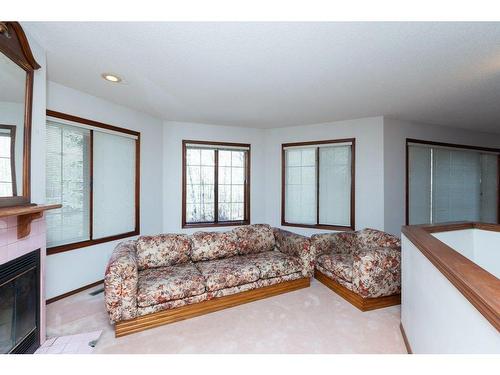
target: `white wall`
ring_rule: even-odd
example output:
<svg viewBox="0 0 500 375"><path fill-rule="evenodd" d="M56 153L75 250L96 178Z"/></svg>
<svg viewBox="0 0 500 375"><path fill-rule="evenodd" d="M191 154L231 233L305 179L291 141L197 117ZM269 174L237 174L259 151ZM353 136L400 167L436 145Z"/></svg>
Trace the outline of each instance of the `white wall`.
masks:
<svg viewBox="0 0 500 375"><path fill-rule="evenodd" d="M373 117L320 124L293 127L270 129L265 130L266 159L266 222L274 226L281 227L281 147L282 143L350 138L356 138L355 161L355 225L357 230L366 227L384 230L384 195L383 134L383 117ZM294 232L308 235L322 231L313 229L293 227L282 227Z"/></svg>
<svg viewBox="0 0 500 375"><path fill-rule="evenodd" d="M415 123L384 118L383 136L384 140L384 206L384 227L387 232L400 235L401 231L401 226L405 224L405 208L406 138L478 146L500 148L500 134L484 133L448 127Z"/></svg>
<svg viewBox="0 0 500 375"><path fill-rule="evenodd" d="M463 255L485 270L500 279L500 253L499 249L500 241L500 233L495 231L482 230L478 229L469 229L467 230L453 231L434 233L433 236Z"/></svg>
<svg viewBox="0 0 500 375"><path fill-rule="evenodd" d="M140 199L141 221L141 234L150 234L162 232L163 227L162 199L163 193L162 160L163 149L162 138L163 130L162 121L150 116L61 85L53 82L48 82L47 91L47 108L66 113L141 132L141 192ZM120 240L47 256L47 298L53 297L99 280L103 278L106 264L113 249ZM38 138L33 147L38 151L32 155L34 159L45 158L45 143ZM33 188L39 184L45 184L45 174L37 173L36 179L31 180ZM45 115L42 122L45 128ZM45 170L44 164L40 169Z"/></svg>
<svg viewBox="0 0 500 375"><path fill-rule="evenodd" d="M495 328L484 317L413 244L408 238L402 235L402 294L401 321L412 350L416 354L465 353L500 353L500 336Z"/></svg>
<svg viewBox="0 0 500 375"><path fill-rule="evenodd" d="M196 140L222 142L251 143L251 190L250 194L251 208L250 218L252 223L266 223L265 211L266 189L266 179L265 170L266 166L264 138L264 131L259 129L178 122L165 122L163 132L163 150L164 156L163 175L164 179L163 202L163 224L164 232L177 232L192 233L199 230L216 231L214 230L227 231L232 227L189 229L181 229L182 175L182 140Z"/></svg>

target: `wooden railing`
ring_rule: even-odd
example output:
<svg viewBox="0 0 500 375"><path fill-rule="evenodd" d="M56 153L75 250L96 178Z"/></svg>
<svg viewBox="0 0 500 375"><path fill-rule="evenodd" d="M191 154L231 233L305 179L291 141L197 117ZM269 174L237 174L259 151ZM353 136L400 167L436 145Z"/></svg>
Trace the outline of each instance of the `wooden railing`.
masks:
<svg viewBox="0 0 500 375"><path fill-rule="evenodd" d="M460 291L481 314L500 332L500 280L496 277L479 266L475 263L433 236L431 233L471 229L476 229L500 232L500 225L472 222L451 223L430 225L411 225L402 227L402 232L443 275Z"/></svg>

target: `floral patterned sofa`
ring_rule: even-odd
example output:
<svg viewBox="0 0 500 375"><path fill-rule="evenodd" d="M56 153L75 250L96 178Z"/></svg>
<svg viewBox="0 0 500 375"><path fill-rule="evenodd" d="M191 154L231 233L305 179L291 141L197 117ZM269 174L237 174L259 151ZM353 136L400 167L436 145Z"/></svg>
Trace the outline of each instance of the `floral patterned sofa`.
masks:
<svg viewBox="0 0 500 375"><path fill-rule="evenodd" d="M396 237L384 232L372 229L365 229L358 231L311 235L311 245L316 256L315 277L362 310L370 310L375 308L398 304L400 300L401 280L401 249L400 240Z"/></svg>
<svg viewBox="0 0 500 375"><path fill-rule="evenodd" d="M111 324L144 316L157 312L176 308L242 292L299 279L307 278L307 284L314 271L314 256L310 248L310 239L299 235L263 224L239 227L227 232L197 232L192 235L176 234L165 234L153 236L142 236L135 240L120 243L115 249L107 266L105 274L105 302Z"/></svg>

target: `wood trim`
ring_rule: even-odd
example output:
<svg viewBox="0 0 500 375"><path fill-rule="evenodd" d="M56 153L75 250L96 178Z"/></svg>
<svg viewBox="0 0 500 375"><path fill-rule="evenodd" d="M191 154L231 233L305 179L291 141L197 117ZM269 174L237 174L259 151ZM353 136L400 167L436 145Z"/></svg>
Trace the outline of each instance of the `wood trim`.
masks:
<svg viewBox="0 0 500 375"><path fill-rule="evenodd" d="M56 246L47 248L47 255L51 255L72 250L95 245L107 242L109 242L130 237L139 235L140 234L137 230L125 233L96 239L81 241L73 243Z"/></svg>
<svg viewBox="0 0 500 375"><path fill-rule="evenodd" d="M413 354L410 343L409 342L408 338L406 334L403 326L401 322L399 326L402 335L405 346L408 354Z"/></svg>
<svg viewBox="0 0 500 375"><path fill-rule="evenodd" d="M216 227L237 226L250 224L250 184L251 162L251 144L224 142L189 140L182 140L182 203L181 224L182 228L195 228ZM188 223L186 213L187 193L186 188L187 150L187 144L195 144L212 146L217 147L223 146L234 147L241 147L246 149L245 157L244 196L244 220L234 221L219 221L218 216L218 149L215 149L214 164L214 222L206 222Z"/></svg>
<svg viewBox="0 0 500 375"><path fill-rule="evenodd" d="M46 111L46 115L51 117L58 118L64 120L83 124L99 128L117 132L127 134L138 137L140 136L140 132L135 131L128 129L112 125L107 124L93 120L72 115L48 109Z"/></svg>
<svg viewBox="0 0 500 375"><path fill-rule="evenodd" d="M35 61L26 36L21 26L18 22L9 22L1 21L0 23L9 35L7 38L4 33L0 33L0 51L20 67L26 72L25 91L24 125L23 156L23 167L22 194L17 196L5 197L0 197L0 207L5 207L23 205L29 205L31 201L31 132L32 112L33 90L34 70L40 69L40 65Z"/></svg>
<svg viewBox="0 0 500 375"><path fill-rule="evenodd" d="M500 223L500 148L492 148L468 145L464 145L449 143L429 141L417 139L406 138L405 163L406 167L405 168L405 224L410 226L409 219L409 146L410 143L441 147L456 148L460 149L490 152L498 153L497 164L497 223Z"/></svg>
<svg viewBox="0 0 500 375"><path fill-rule="evenodd" d="M90 129L89 156L90 179L89 200L89 230L90 240L81 241L47 248L47 255L51 255L76 249L125 238L138 235L140 234L140 155L141 133L139 132L75 116L47 109L46 115L52 117L83 124L95 127L131 135L137 137L135 140L135 153L136 151L135 166L136 170L135 175L135 192L134 196L135 202L135 223L133 231L97 239L93 239L93 168L94 162L93 158L94 134L94 130Z"/></svg>
<svg viewBox="0 0 500 375"><path fill-rule="evenodd" d="M184 306L169 310L162 311L143 316L130 320L123 321L115 323L115 336L120 337L148 329L198 316L262 299L308 287L310 286L310 278L302 278L297 280L287 281L273 285L242 292L235 294L204 301L199 303Z"/></svg>
<svg viewBox="0 0 500 375"><path fill-rule="evenodd" d="M356 151L356 138L345 138L347 139L326 140L289 143L282 144L281 161L281 225L284 226L296 227L342 231L348 231L355 230L355 169L356 159L355 155ZM317 194L316 211L316 224L304 224L290 223L285 220L286 196L286 148L291 147L310 146L326 144L333 144L336 143L351 143L351 188L350 211L350 226L332 225L320 223L319 188L319 165L320 161L319 154L319 148L316 148L316 190Z"/></svg>
<svg viewBox="0 0 500 375"><path fill-rule="evenodd" d="M499 332L500 330L500 280L467 258L433 236L432 233L439 231L445 231L451 228L458 230L472 228L500 231L500 225L473 223L451 223L447 229L445 223L438 226L402 226L402 232L422 253L470 302Z"/></svg>
<svg viewBox="0 0 500 375"><path fill-rule="evenodd" d="M363 298L359 295L336 282L318 270L315 270L314 277L319 281L357 308L363 312L387 307L401 304L401 295L399 294L389 296L373 298Z"/></svg>
<svg viewBox="0 0 500 375"><path fill-rule="evenodd" d="M103 283L105 281L102 279L95 282L81 287L71 291L65 293L58 296L56 296L46 300L46 305L47 305L62 299L78 293L87 289L89 289Z"/></svg>

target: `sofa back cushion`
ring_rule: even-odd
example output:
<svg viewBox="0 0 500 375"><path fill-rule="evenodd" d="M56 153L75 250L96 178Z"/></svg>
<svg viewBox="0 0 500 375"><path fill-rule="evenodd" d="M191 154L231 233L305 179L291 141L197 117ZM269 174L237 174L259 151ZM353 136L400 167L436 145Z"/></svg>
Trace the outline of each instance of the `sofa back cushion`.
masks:
<svg viewBox="0 0 500 375"><path fill-rule="evenodd" d="M318 257L324 254L332 254L336 253L341 254L353 254L357 251L359 244L357 233L353 231L346 231L348 232L328 233L315 234L311 236L311 245L314 246L315 256Z"/></svg>
<svg viewBox="0 0 500 375"><path fill-rule="evenodd" d="M199 261L211 260L230 257L238 254L237 249L237 239L236 235L233 231L223 232L200 232L202 231L194 233L191 237L192 247L191 259L196 262Z"/></svg>
<svg viewBox="0 0 500 375"><path fill-rule="evenodd" d="M138 268L141 270L152 268L169 266L188 262L190 260L191 250L191 243L189 238L187 235L179 234L159 234L161 235L147 236L140 236L137 241L136 247L137 253Z"/></svg>
<svg viewBox="0 0 500 375"><path fill-rule="evenodd" d="M273 231L270 225L264 224L254 224L252 225L242 226L234 229L233 231L237 238L237 243L238 253L241 255L253 254L273 250L275 246L275 240Z"/></svg>
<svg viewBox="0 0 500 375"><path fill-rule="evenodd" d="M400 248L400 239L388 233L381 231L369 228L365 228L365 229L358 231L357 234L360 250L364 249L379 248Z"/></svg>

